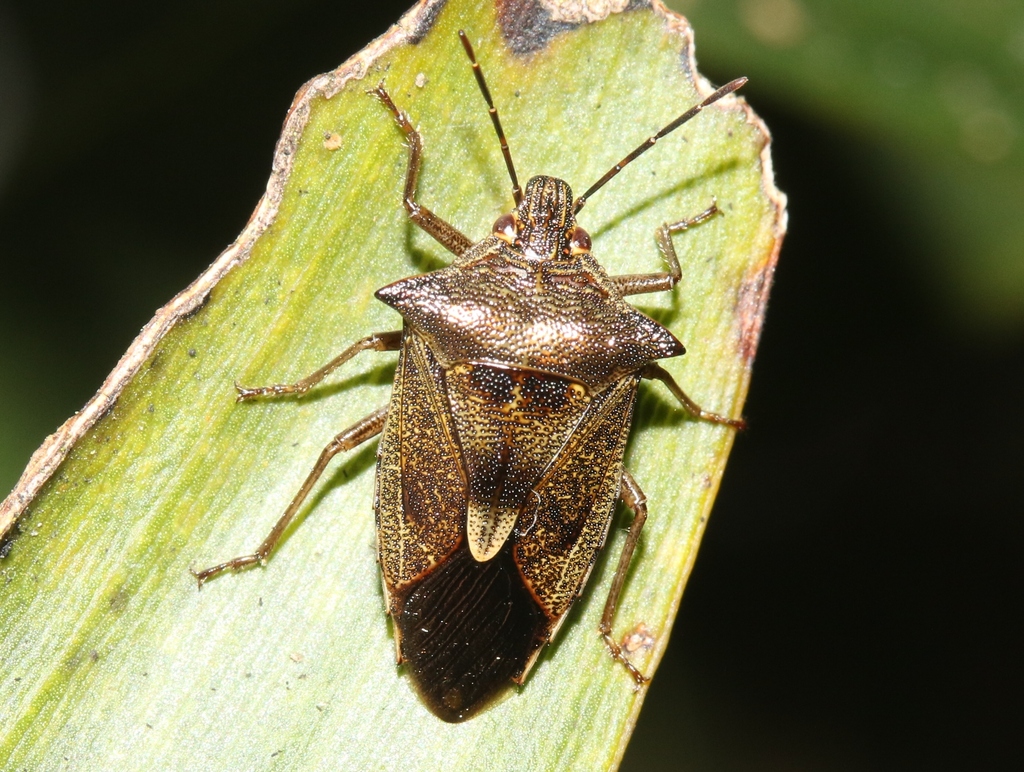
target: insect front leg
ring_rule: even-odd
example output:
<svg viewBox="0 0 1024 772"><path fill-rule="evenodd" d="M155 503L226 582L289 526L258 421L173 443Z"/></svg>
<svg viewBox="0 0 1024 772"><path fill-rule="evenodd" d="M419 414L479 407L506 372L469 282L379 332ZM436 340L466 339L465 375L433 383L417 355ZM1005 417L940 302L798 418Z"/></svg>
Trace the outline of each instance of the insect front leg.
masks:
<svg viewBox="0 0 1024 772"><path fill-rule="evenodd" d="M662 381L690 414L699 419L713 423L726 425L741 430L746 428L746 422L741 418L730 418L704 409L690 398L680 387L671 374L655 363L650 363L641 372L642 377L649 379L656 379Z"/></svg>
<svg viewBox="0 0 1024 772"><path fill-rule="evenodd" d="M273 550L317 481L321 476L332 458L340 452L350 450L380 433L383 429L388 409L386 405L337 435L323 450L317 462L283 514L268 535L256 550L251 554L241 556L199 571L189 569L197 581L200 588L209 579L229 569L237 570L257 563L264 563L267 557Z"/></svg>
<svg viewBox="0 0 1024 772"><path fill-rule="evenodd" d="M681 269L672 240L672 234L683 231L708 220L720 212L715 201L709 208L693 217L673 223L665 223L656 230L655 236L658 247L669 267L669 271L641 274L630 274L610 277L611 281L616 284L622 296L671 290L681 278Z"/></svg>
<svg viewBox="0 0 1024 772"><path fill-rule="evenodd" d="M621 553L618 564L606 602L600 625L599 630L613 658L625 666L638 687L650 680L625 656L621 646L612 638L612 625L616 608L639 536L647 517L647 507L645 494L630 473L624 468L621 479L620 498L627 507L633 511L634 517Z"/></svg>
<svg viewBox="0 0 1024 772"><path fill-rule="evenodd" d="M407 114L399 110L382 83L367 93L378 98L393 115L396 122L406 137L410 151L410 157L405 186L403 203L412 221L456 256L461 256L473 243L453 226L416 201L418 179L422 158L422 137L411 123Z"/></svg>
<svg viewBox="0 0 1024 772"><path fill-rule="evenodd" d="M397 350L401 348L402 331L391 331L371 335L359 340L318 370L293 384L281 384L262 387L249 388L240 386L236 383L235 388L237 392L236 401L240 402L263 397L293 394L301 395L320 382L341 365L360 352L368 350L381 351Z"/></svg>

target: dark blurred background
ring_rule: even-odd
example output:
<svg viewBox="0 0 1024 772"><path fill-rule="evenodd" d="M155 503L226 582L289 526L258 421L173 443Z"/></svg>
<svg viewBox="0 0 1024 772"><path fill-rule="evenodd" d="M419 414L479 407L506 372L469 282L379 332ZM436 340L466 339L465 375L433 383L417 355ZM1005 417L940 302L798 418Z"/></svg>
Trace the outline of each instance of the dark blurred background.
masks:
<svg viewBox="0 0 1024 772"><path fill-rule="evenodd" d="M1024 2L952 0L836 4L820 0L678 0L694 23L702 71L717 82L748 74L745 95L772 129L778 184L790 197L791 226L779 267L746 415L752 428L739 438L664 662L625 760L626 770L940 770L1024 768L1022 695L1024 492L1021 486L1024 433L1024 214ZM213 0L144 5L121 1L28 3L0 0L0 489L10 490L35 446L89 398L152 313L199 274L241 230L265 186L274 143L292 95L307 78L335 67L398 19L408 0L361 4L355 16L346 3Z"/></svg>

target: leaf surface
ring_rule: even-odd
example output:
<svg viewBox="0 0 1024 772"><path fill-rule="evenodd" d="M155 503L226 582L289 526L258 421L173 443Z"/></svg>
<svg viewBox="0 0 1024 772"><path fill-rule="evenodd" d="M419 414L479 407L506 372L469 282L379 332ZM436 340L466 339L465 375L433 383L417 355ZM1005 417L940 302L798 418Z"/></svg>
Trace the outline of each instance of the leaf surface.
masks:
<svg viewBox="0 0 1024 772"><path fill-rule="evenodd" d="M688 16L700 33L699 60L717 72L742 71L754 79L755 89L860 141L856 152L867 186L896 213L928 262L920 270L962 321L990 331L1020 329L1024 304L1024 161L1024 83L1020 76L1024 58L1024 11L1018 2L979 3L974 0L923 0L838 3L827 0L737 0L721 2L670 0L669 5Z"/></svg>
<svg viewBox="0 0 1024 772"><path fill-rule="evenodd" d="M395 354L361 355L304 398L234 404L232 385L294 382L364 335L400 327L398 316L371 297L378 286L445 264L447 253L409 223L400 202L408 153L392 120L365 91L382 79L422 132L426 149L420 199L472 238L480 238L512 203L500 151L455 31L469 31L498 104L521 177L541 173L563 177L580 192L643 139L710 92L707 84L694 84L688 26L679 19L647 7L582 24L558 21L539 4L423 3L355 59L300 90L284 129L267 195L237 243L146 328L94 401L39 453L0 517L21 517L3 571L0 605L0 766L6 769L602 769L618 763L642 700L623 668L611 662L596 630L628 520L620 515L586 592L522 689L463 725L445 725L423 708L394 660L394 640L383 606L374 548L372 442L334 461L265 568L221 577L198 592L187 570L249 551L265 536L332 435L387 402ZM611 273L659 270L654 227L702 211L715 197L726 214L675 238L685 277L674 293L638 297L635 304L669 326L688 347L687 356L665 363L692 397L719 413L740 414L784 220L784 200L772 186L765 131L741 101L729 99L687 124L597 194L580 217ZM687 419L660 385L644 386L626 463L648 495L651 511L616 619L618 636L636 630L634 661L652 673L662 652L733 439L730 430Z"/></svg>

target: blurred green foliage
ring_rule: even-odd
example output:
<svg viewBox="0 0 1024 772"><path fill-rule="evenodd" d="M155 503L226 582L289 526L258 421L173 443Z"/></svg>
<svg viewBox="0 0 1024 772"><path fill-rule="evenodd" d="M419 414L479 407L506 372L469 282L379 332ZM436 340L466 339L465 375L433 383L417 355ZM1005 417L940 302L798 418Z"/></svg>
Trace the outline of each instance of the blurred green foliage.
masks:
<svg viewBox="0 0 1024 772"><path fill-rule="evenodd" d="M826 128L870 144L862 162L879 194L902 219L931 258L917 268L955 320L987 330L1018 331L1024 322L1024 5L1016 0L857 0L669 0L668 5L688 17L696 29L698 62L705 71L752 75L749 92L756 105L759 95L803 113ZM842 194L826 188L821 196Z"/></svg>

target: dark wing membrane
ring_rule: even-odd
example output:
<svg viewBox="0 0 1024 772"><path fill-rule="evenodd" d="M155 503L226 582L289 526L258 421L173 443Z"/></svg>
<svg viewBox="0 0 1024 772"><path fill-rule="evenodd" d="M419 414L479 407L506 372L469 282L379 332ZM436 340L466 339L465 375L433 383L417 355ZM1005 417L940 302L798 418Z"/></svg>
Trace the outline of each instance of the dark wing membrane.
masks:
<svg viewBox="0 0 1024 772"><path fill-rule="evenodd" d="M379 556L391 613L395 610L392 598L399 588L416 580L451 553L460 541L466 509L466 484L452 430L450 413L443 389L443 371L423 339L415 332L407 329L396 373L388 416L378 450L377 481L377 523Z"/></svg>
<svg viewBox="0 0 1024 772"><path fill-rule="evenodd" d="M462 721L477 712L496 694L522 675L533 656L547 640L550 621L523 584L512 558L510 542L493 558L485 562L475 560L465 543L420 581L400 591L396 605L402 609L394 618L401 637L403 657L419 693L433 712L446 721Z"/></svg>
<svg viewBox="0 0 1024 772"><path fill-rule="evenodd" d="M624 449L628 436L639 375L622 379L595 397L573 434L537 487L534 506L525 509L518 522L513 557L527 585L550 618L553 630L579 593L605 540L620 487Z"/></svg>

